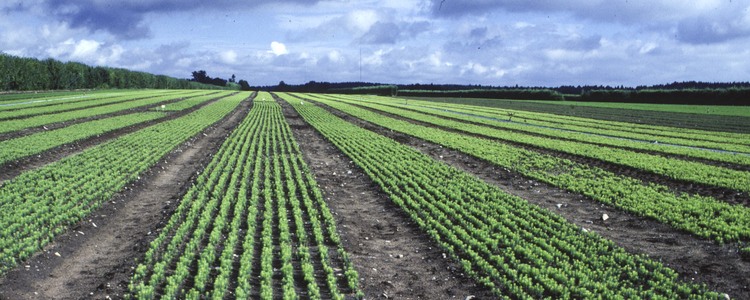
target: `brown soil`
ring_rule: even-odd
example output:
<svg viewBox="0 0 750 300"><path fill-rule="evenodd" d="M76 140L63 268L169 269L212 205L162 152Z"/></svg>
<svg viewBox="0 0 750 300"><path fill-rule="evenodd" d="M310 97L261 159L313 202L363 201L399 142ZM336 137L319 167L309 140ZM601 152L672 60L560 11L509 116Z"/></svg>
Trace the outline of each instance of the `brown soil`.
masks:
<svg viewBox="0 0 750 300"><path fill-rule="evenodd" d="M122 298L127 289L127 284L136 265L135 261L143 255L149 243L168 219L197 173L201 171L226 137L244 117L252 105L251 101L245 101L232 113L173 151L123 191L104 204L86 220L81 221L68 232L58 237L40 253L36 254L0 279L0 299L89 299Z"/></svg>
<svg viewBox="0 0 750 300"><path fill-rule="evenodd" d="M578 194L574 194L547 184L530 179L481 159L410 136L392 131L358 119L324 105L319 105L352 123L410 146L430 156L474 175L483 180L519 197L562 216L568 221L586 229L591 230L612 241L632 253L645 254L678 272L682 280L707 284L709 288L722 293L727 293L733 299L750 299L750 262L741 258L738 252L740 247L736 244L720 246L710 241L701 239L651 219L640 217L606 205ZM602 222L602 214L607 214L609 219Z"/></svg>
<svg viewBox="0 0 750 300"><path fill-rule="evenodd" d="M412 299L464 299L472 294L478 299L491 299L495 298L488 290L479 287L462 273L460 265L450 259L445 259L440 248L403 212L345 155L310 126L285 101L280 101L284 109L284 115L291 126L295 137L299 143L304 157L315 177L336 219L343 244L360 276L360 286L368 299L381 298Z"/></svg>
<svg viewBox="0 0 750 300"><path fill-rule="evenodd" d="M4 164L0 164L0 169L4 170L0 175L0 183L13 178L26 171L38 168L59 160L65 157L73 155L83 151L86 149L100 144L123 135L134 132L152 125L178 118L195 111L211 103L216 101L221 98L217 98L205 102L188 109L172 112L167 112L167 116L141 123L118 129L102 134L59 146L34 155Z"/></svg>
<svg viewBox="0 0 750 300"><path fill-rule="evenodd" d="M543 148L499 139L478 134L471 133L411 119L367 107L354 104L355 106L396 119L428 127L436 128L447 131L491 140L521 148L536 152L566 159L578 163L602 169L618 175L634 178L646 183L652 183L662 185L667 187L676 194L695 194L712 197L718 200L733 204L743 205L750 208L750 193L744 192L739 192L728 188L712 186L670 178L666 176L628 166L607 162L601 160L563 152Z"/></svg>

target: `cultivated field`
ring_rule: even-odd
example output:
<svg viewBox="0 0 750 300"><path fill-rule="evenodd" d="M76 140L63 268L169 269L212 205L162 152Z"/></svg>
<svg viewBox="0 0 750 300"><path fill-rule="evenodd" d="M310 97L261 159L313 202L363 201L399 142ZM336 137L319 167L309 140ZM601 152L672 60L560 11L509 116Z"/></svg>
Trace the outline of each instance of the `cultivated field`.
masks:
<svg viewBox="0 0 750 300"><path fill-rule="evenodd" d="M181 90L110 90L106 91L0 95L0 299L78 298L273 299L499 299L750 299L750 116L744 108L574 103L473 99L427 99L347 95Z"/></svg>

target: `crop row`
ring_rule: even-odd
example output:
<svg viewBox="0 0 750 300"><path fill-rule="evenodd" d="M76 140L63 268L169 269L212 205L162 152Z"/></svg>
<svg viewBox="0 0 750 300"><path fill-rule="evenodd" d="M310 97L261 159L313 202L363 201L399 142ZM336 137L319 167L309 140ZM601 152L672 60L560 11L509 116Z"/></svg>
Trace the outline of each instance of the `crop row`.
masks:
<svg viewBox="0 0 750 300"><path fill-rule="evenodd" d="M141 112L90 121L61 128L37 133L8 140L0 141L0 164L1 164L31 155L62 145L133 125L157 119L167 115L163 112ZM210 100L228 96L231 92L224 92L222 93L188 98L178 102L176 106L184 110L201 104ZM170 105L172 111L178 110Z"/></svg>
<svg viewBox="0 0 750 300"><path fill-rule="evenodd" d="M363 129L345 121L318 107L285 95L285 99L297 110L304 119L363 169L368 176L432 238L460 263L466 273L504 299L567 299L604 298L609 299L700 298L715 299L718 295L707 290L704 286L681 282L676 272L641 255L633 255L594 233L585 232L556 215L485 183L468 174L433 159L393 140Z"/></svg>
<svg viewBox="0 0 750 300"><path fill-rule="evenodd" d="M130 285L131 296L138 299L167 298L201 299L248 298L273 299L322 298L343 299L346 294L358 295L358 277L340 243L331 213L323 200L322 195L303 160L278 104L258 98L272 98L266 94L257 96L250 113L227 139L196 182L183 198L180 205L155 240L136 269Z"/></svg>
<svg viewBox="0 0 750 300"><path fill-rule="evenodd" d="M84 92L72 91L52 91L44 93L17 93L15 94L11 93L0 95L0 102L5 103L24 102L36 100L46 100L49 98L76 97L78 97L84 94Z"/></svg>
<svg viewBox="0 0 750 300"><path fill-rule="evenodd" d="M569 116L518 110L483 107L467 105L415 100L404 100L396 102L417 106L455 110L485 116L500 118L507 118L511 117L522 123L566 129L583 132L608 135L619 137L651 141L655 141L702 147L713 148L718 144L750 145L750 135L727 132L720 132L691 129L630 123ZM703 143L699 141L712 142L714 143ZM379 97L372 100L384 99ZM394 102L391 98L390 102Z"/></svg>
<svg viewBox="0 0 750 300"><path fill-rule="evenodd" d="M36 115L55 113L66 111L89 108L94 106L98 106L117 103L156 96L174 95L178 94L173 91L147 91L149 92L129 93L113 97L105 96L106 97L89 98L77 101L68 101L61 103L39 107L25 107L14 110L0 111L0 119L19 118L30 117ZM179 94L184 95L184 91L180 91Z"/></svg>
<svg viewBox="0 0 750 300"><path fill-rule="evenodd" d="M224 97L235 93L231 91L222 91L220 92L216 92L209 94L197 97L192 97L173 103L165 105L164 108L158 107L153 109L160 111L178 111L190 108L201 104L213 99Z"/></svg>
<svg viewBox="0 0 750 300"><path fill-rule="evenodd" d="M70 101L83 100L98 97L105 97L118 95L119 92L103 90L101 91L90 91L86 92L80 91L53 91L44 93L28 93L6 94L0 95L0 110L13 109L18 105L26 106L41 105L48 105L57 101Z"/></svg>
<svg viewBox="0 0 750 300"><path fill-rule="evenodd" d="M672 145L661 142L653 143L658 137L652 135L628 136L628 134L614 135L590 127L589 132L576 130L566 125L558 125L524 120L510 121L509 116L498 115L497 113L477 111L465 108L432 106L397 103L392 101L381 101L371 98L367 100L385 105L408 109L430 114L482 124L488 126L524 132L554 138L560 138L592 144L620 148L628 150L657 152L661 155L670 154L750 166L750 154L744 153L734 153L728 150L710 150L695 148L695 145L691 146ZM734 150L750 151L749 147L733 145ZM632 138L648 139L649 143L645 140L628 140ZM690 145L690 142L670 142ZM727 142L732 139L722 138Z"/></svg>
<svg viewBox="0 0 750 300"><path fill-rule="evenodd" d="M128 184L136 180L140 174L152 166L162 157L177 146L219 120L235 109L248 94L244 93L217 101L182 117L154 125L99 145L41 168L26 172L10 180L4 182L0 189L0 212L0 271L3 273L39 250L57 235L65 231L68 225L78 222Z"/></svg>
<svg viewBox="0 0 750 300"><path fill-rule="evenodd" d="M398 115L411 119L482 136L561 152L594 159L647 171L675 179L692 182L709 186L715 186L745 192L750 192L750 172L735 170L727 168L649 154L636 152L615 148L603 147L587 143L554 139L505 130L495 127L467 123L409 110L375 103L326 98L315 98L328 103L334 101L352 103L381 111ZM466 119L472 118L464 116L455 116L455 118ZM479 122L489 123L485 119ZM557 135L564 136L564 132Z"/></svg>
<svg viewBox="0 0 750 300"><path fill-rule="evenodd" d="M419 125L392 118L349 104L333 101L321 101L341 111L377 125L457 150L490 162L525 176L539 180L567 190L585 195L593 199L640 215L649 217L699 236L709 238L719 242L732 241L746 241L750 239L750 209L741 205L731 205L710 197L684 194L676 195L666 187L652 183L646 183L626 176L622 176L591 166L497 142L491 140Z"/></svg>
<svg viewBox="0 0 750 300"><path fill-rule="evenodd" d="M182 97L181 95L170 94L163 96L150 97L143 99L139 99L139 93L134 93L129 95L136 100L113 104L87 109L70 111L36 116L27 118L3 121L3 125L0 129L0 133L10 132L32 127L40 126L53 123L67 121L100 115L151 105L153 105ZM198 96L192 92L189 97Z"/></svg>
<svg viewBox="0 0 750 300"><path fill-rule="evenodd" d="M555 115L596 120L596 121L615 122L625 125L630 123L632 128L663 128L668 131L690 132L694 130L698 132L715 132L717 136L727 136L738 133L746 137L750 132L745 124L747 123L747 117L743 117L741 113L729 115L716 115L706 111L692 114L666 111L652 111L646 110L582 106L573 104L559 105L565 102L546 103L541 101L523 101L496 99L438 98L430 98L430 102L442 102L464 104L486 107L503 108L524 111L542 112ZM709 110L717 108L716 106L704 106Z"/></svg>
<svg viewBox="0 0 750 300"><path fill-rule="evenodd" d="M0 141L0 165L25 157L36 154L55 147L93 136L98 135L114 130L160 118L166 115L160 112L142 112L102 119L73 125L54 130L46 131L41 132L8 140Z"/></svg>

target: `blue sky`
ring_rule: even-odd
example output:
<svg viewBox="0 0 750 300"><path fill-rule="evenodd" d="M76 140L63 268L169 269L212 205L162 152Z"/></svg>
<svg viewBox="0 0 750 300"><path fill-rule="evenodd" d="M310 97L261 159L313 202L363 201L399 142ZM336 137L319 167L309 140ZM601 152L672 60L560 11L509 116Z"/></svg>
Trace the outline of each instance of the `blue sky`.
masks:
<svg viewBox="0 0 750 300"><path fill-rule="evenodd" d="M120 67L187 79L194 70L206 70L210 76L227 78L233 74L255 85L275 84L282 80L294 84L310 81L359 81L364 81L394 83L450 83L496 85L548 86L593 84L630 86L692 80L703 81L750 81L750 1L724 0L675 1L655 0L533 0L434 0L328 1L306 0L269 1L187 0L6 0L0 3L0 51L19 56L79 61L89 64Z"/></svg>

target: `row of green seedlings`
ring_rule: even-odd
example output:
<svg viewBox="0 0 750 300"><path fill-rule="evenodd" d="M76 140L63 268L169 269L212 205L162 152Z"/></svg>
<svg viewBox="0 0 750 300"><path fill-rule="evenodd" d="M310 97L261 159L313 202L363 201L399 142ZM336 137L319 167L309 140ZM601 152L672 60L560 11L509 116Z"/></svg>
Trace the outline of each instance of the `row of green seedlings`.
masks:
<svg viewBox="0 0 750 300"><path fill-rule="evenodd" d="M159 111L179 111L191 108L199 105L214 99L225 97L237 93L232 91L218 91L220 92L213 91L215 92L204 95L196 97L190 97L180 101L173 103L168 104L154 108L152 109Z"/></svg>
<svg viewBox="0 0 750 300"><path fill-rule="evenodd" d="M587 299L594 298L619 299L718 299L719 294L707 290L705 286L678 281L678 273L641 255L633 255L593 232L584 232L555 214L506 193L448 165L438 162L413 149L339 119L321 108L309 104L301 105L299 100L283 96L307 121L362 168L385 192L403 210L456 260L460 261L464 271L478 282L491 289L501 299Z"/></svg>
<svg viewBox="0 0 750 300"><path fill-rule="evenodd" d="M185 116L151 126L88 149L81 153L66 158L41 168L25 172L14 178L4 182L0 190L0 212L0 262L0 273L3 273L41 249L57 235L67 230L68 225L80 221L130 183L138 179L139 175L155 164L165 155L177 146L229 114L249 94L241 94L215 102Z"/></svg>
<svg viewBox="0 0 750 300"><path fill-rule="evenodd" d="M32 155L37 154L52 148L90 137L100 135L115 130L164 117L166 114L159 112L141 112L75 124L55 130L45 131L8 140L0 141L0 165Z"/></svg>
<svg viewBox="0 0 750 300"><path fill-rule="evenodd" d="M0 165L25 157L39 153L59 146L106 133L112 131L153 120L167 116L162 112L139 112L130 114L95 120L68 126L58 129L40 132L8 140L0 141ZM189 105L181 105L181 108L187 113L187 109L200 105L214 99L218 100L217 95L209 95L211 96L193 97L177 103L190 102ZM229 96L229 93L224 93L223 97ZM246 93L238 96L241 97L246 97Z"/></svg>
<svg viewBox="0 0 750 300"><path fill-rule="evenodd" d="M145 106L154 105L164 102L181 98L182 95L169 94L162 96L154 96L146 98L141 98L138 92L135 92L130 96L138 100L128 101L85 109L35 116L27 118L3 121L3 125L0 129L0 133L12 132L27 128L36 127L54 123L96 116ZM190 96L195 96L192 92Z"/></svg>
<svg viewBox="0 0 750 300"><path fill-rule="evenodd" d="M619 175L591 166L572 162L562 158L530 151L491 140L420 125L392 118L358 107L341 102L318 100L346 113L385 128L409 135L486 160L496 165L532 178L573 192L582 194L600 202L643 216L649 217L674 227L721 243L750 240L750 208L740 205L732 205L706 196L683 194L677 195L667 187L653 183L646 184L633 178Z"/></svg>
<svg viewBox="0 0 750 300"><path fill-rule="evenodd" d="M74 110L89 108L96 106L108 105L147 98L149 97L171 95L180 95L186 92L169 92L167 93L155 91L137 93L131 92L123 94L117 94L117 96L108 96L84 99L86 101L76 101L57 103L50 105L39 107L37 106L27 107L23 105L13 106L16 109L8 109L0 112L0 120L23 118L27 118L36 115L56 113Z"/></svg>
<svg viewBox="0 0 750 300"><path fill-rule="evenodd" d="M730 151L739 151L750 152L750 147L731 144L732 139L722 138L725 143L702 142L690 139L666 139L651 135L640 135L630 134L613 130L604 130L579 126L533 122L506 122L508 118L495 113L455 107L447 108L448 107L421 105L407 105L381 98L370 98L370 101L390 106L404 108L433 115L476 123L491 127L516 131L524 132L549 138L562 139L601 146L614 147L627 150L655 152L662 156L669 154L735 164L750 166L750 155L738 155ZM696 147L709 147L713 149L723 149L726 151L714 151L695 148ZM687 147L668 145L663 143L687 146ZM642 141L632 141L626 139L639 139Z"/></svg>
<svg viewBox="0 0 750 300"><path fill-rule="evenodd" d="M641 124L612 121L535 112L529 111L482 107L470 105L413 100L408 100L408 104L416 106L447 109L490 117L505 118L512 116L513 119L521 120L525 123L550 127L628 138L654 141L711 148L715 148L717 144L750 145L750 135L738 133L709 131L703 130ZM402 103L406 101L396 101L382 97L368 97L379 102Z"/></svg>
<svg viewBox="0 0 750 300"><path fill-rule="evenodd" d="M356 104L380 111L394 114L415 120L468 133L475 134L490 138L557 151L639 169L671 178L709 186L716 186L743 192L750 192L750 172L737 170L690 161L637 152L566 140L562 140L505 130L495 127L496 123L468 116L449 116L453 118L480 122L489 126L468 123L439 117L410 110L373 103L365 102L356 102ZM327 97L327 101L344 101L351 104L354 100L331 100ZM566 134L550 132L550 135L564 136ZM545 129L537 129L541 132Z"/></svg>
<svg viewBox="0 0 750 300"><path fill-rule="evenodd" d="M530 124L563 128L577 131L601 134L634 139L657 141L661 142L708 148L721 148L723 144L750 146L750 135L739 133L710 131L704 130L662 126L654 126L643 128L638 127L649 125L572 117L566 116L518 111L495 112L487 110L489 114L504 116L512 115L522 119ZM477 108L471 108L475 112L482 112ZM730 150L743 148L725 148Z"/></svg>
<svg viewBox="0 0 750 300"><path fill-rule="evenodd" d="M130 291L135 298L148 299L156 297L196 299L253 298L274 299L274 287L281 286L281 298L296 299L303 296L314 299L326 298L343 299L346 294L358 294L357 275L340 243L332 217L311 177L305 176L306 168L279 108L272 102L256 101L247 118L230 136L195 184L188 192L161 234L154 240L131 280ZM347 285L340 285L332 263L344 266ZM326 243L336 246L341 261L337 262L330 255ZM295 286L295 270L302 273L303 286ZM326 284L317 282L316 273L325 273ZM312 248L317 248L318 257L311 256ZM274 276L278 274L282 281L275 283ZM304 225L310 223L311 233ZM273 265L278 258L280 267ZM259 232L260 241L254 235Z"/></svg>
<svg viewBox="0 0 750 300"><path fill-rule="evenodd" d="M0 111L10 111L31 108L41 106L52 106L70 103L81 102L118 97L128 92L101 91L97 93L76 92L78 93L74 95L72 94L60 93L60 95L50 96L48 93L46 97L34 97L43 94L24 94L29 96L25 98L23 94L8 94L0 95ZM6 98L10 96L15 96L18 98ZM171 92L179 92L176 90L172 90ZM168 92L164 90L161 92ZM159 91L152 91L155 93Z"/></svg>
<svg viewBox="0 0 750 300"><path fill-rule="evenodd" d="M8 93L0 95L0 103L5 104L9 104L33 102L37 103L42 102L62 101L64 100L81 99L102 96L99 94L104 94L108 95L115 94L112 90L102 90L98 91L68 91L30 92Z"/></svg>
<svg viewBox="0 0 750 300"><path fill-rule="evenodd" d="M747 133L738 122L731 120L714 123L706 123L706 120L721 116L711 114L708 110L729 114L731 118L738 113L719 106L707 106L711 109L698 109L694 106L686 109L677 104L663 105L658 109L654 106L642 106L630 103L608 103L573 102L564 105L563 102L543 103L536 101L523 101L488 99L455 99L445 98L436 100L446 102L468 104L480 106L511 108L526 111L536 111L565 116L576 116L625 124L631 124L635 128L665 128L665 130L687 132L694 130L698 132L707 132L714 131L720 134L730 134L730 132ZM556 103L561 105L547 105Z"/></svg>

